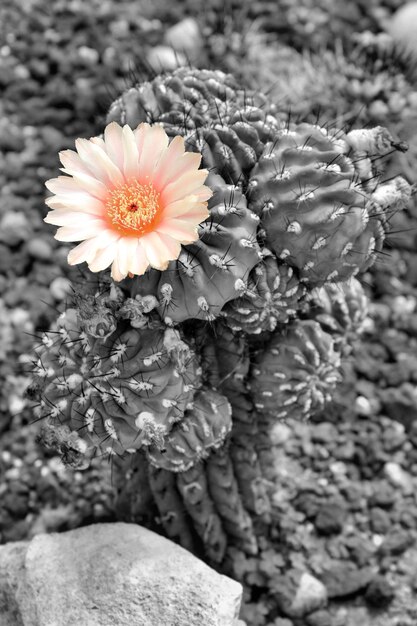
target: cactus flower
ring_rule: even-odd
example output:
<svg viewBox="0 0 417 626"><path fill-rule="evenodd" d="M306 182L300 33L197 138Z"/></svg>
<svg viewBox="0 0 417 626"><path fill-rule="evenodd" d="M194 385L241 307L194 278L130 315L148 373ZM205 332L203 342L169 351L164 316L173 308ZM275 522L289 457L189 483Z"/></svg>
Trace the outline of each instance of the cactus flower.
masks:
<svg viewBox="0 0 417 626"><path fill-rule="evenodd" d="M207 201L213 193L204 183L209 171L199 168L201 157L199 153L186 152L183 137L177 136L171 140L161 126L142 123L135 129L112 122L105 129L103 137L75 140L76 151L68 150L59 153L64 175L47 181L46 186L54 195L45 200L50 209L44 221L59 227L54 238L64 242L81 242L69 252L68 263L72 265L87 262L90 271L99 272L111 266L111 277L118 282L127 276L142 275L148 267L164 270L170 261L178 258L182 245L198 240L197 226L208 217Z"/></svg>

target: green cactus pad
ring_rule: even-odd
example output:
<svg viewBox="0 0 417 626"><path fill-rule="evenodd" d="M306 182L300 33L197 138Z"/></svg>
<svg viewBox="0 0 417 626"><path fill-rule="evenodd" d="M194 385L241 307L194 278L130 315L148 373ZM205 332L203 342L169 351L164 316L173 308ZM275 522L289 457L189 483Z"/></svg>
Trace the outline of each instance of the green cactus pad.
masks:
<svg viewBox="0 0 417 626"><path fill-rule="evenodd" d="M174 426L165 438L163 447L150 446L146 452L150 463L158 467L174 472L182 472L191 468L194 464L207 457L213 450L222 446L232 427L231 414L231 407L226 397L213 390L203 389L196 392L192 404L185 411L183 419Z"/></svg>
<svg viewBox="0 0 417 626"><path fill-rule="evenodd" d="M227 546L227 538L226 534L210 493L204 466L204 462L199 462L186 471L182 472L176 474L176 480L177 488L182 497L183 504L190 517L193 521L194 527L199 536L202 540L208 557L216 563L220 563L223 559Z"/></svg>
<svg viewBox="0 0 417 626"><path fill-rule="evenodd" d="M360 181L365 177L373 177L371 155L385 153L394 146L391 136L380 127L372 131L352 131L347 135L328 134L325 129L307 124L298 124L281 130L273 143L267 145L263 154L251 174L248 194L250 208L261 216L261 233L267 246L276 254L277 258L296 268L301 281L313 287L332 281L343 281L365 269L375 260L375 250L379 248L384 233L377 222L383 223L388 211L405 206L410 196L410 186L400 177L388 186L379 186L371 193ZM346 155L351 152L353 161ZM364 172L359 166L364 162Z"/></svg>
<svg viewBox="0 0 417 626"><path fill-rule="evenodd" d="M249 105L262 109L268 113L276 110L273 104L268 102L265 96L257 92L251 93L239 86L232 75L216 70L202 70L189 67L177 68L171 73L156 76L152 81L146 81L126 91L111 105L106 122L116 121L121 124L127 124L133 128L142 122L154 123L159 121L168 127L178 125L183 127L195 128L221 122L225 117L233 114L236 110Z"/></svg>
<svg viewBox="0 0 417 626"><path fill-rule="evenodd" d="M275 256L266 249L263 249L263 260L250 273L247 287L242 285L242 297L233 300L224 307L222 312L228 325L234 330L254 334L258 334L264 331L273 331L279 323L286 323L296 315L300 299L304 296L306 289L300 282L293 268L287 264L278 262Z"/></svg>
<svg viewBox="0 0 417 626"><path fill-rule="evenodd" d="M343 341L349 336L355 337L360 333L368 313L368 299L360 282L355 277L346 282L335 284L327 284L312 291L309 296L303 316L318 321L324 330L335 337L340 337Z"/></svg>
<svg viewBox="0 0 417 626"><path fill-rule="evenodd" d="M200 370L193 352L173 329L134 329L126 323L119 323L116 331L105 340L89 339L80 329L74 311L68 311L61 320L59 331L45 336L45 341L49 346L48 350L42 349L39 358L38 377L42 376L42 384L40 417L47 417L52 425L67 425L78 433L86 443L89 450L95 450L100 453L119 454L153 444L162 445L164 437L183 416L186 407L193 398L195 388L199 386Z"/></svg>
<svg viewBox="0 0 417 626"><path fill-rule="evenodd" d="M291 418L306 419L322 409L331 398L331 393L339 379L340 354L334 349L334 339L323 330L318 322L308 320L296 322L281 332L276 332L272 337L265 351L257 355L256 361L252 368L249 384L256 409L272 416L277 420Z"/></svg>

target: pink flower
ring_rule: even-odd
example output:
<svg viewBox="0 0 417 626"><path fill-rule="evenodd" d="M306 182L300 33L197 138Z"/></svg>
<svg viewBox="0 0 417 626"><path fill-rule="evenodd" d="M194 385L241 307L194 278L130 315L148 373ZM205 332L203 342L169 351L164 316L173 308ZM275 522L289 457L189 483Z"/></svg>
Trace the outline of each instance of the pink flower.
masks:
<svg viewBox="0 0 417 626"><path fill-rule="evenodd" d="M44 221L59 227L54 238L64 242L82 241L68 253L68 263L72 265L86 262L92 272L99 272L110 266L112 278L118 282L128 275L142 275L149 266L161 270L165 269L170 261L178 258L182 245L198 240L197 226L208 217L207 201L212 195L211 190L203 184L208 174L207 170L199 168L202 155L185 151L184 140L180 135L170 141L162 126L142 123L134 131L127 125L122 127L113 121L105 128L104 138L76 139L76 151L66 150L59 153L63 172L68 175L49 180L45 184L54 195L45 202L51 208Z"/></svg>

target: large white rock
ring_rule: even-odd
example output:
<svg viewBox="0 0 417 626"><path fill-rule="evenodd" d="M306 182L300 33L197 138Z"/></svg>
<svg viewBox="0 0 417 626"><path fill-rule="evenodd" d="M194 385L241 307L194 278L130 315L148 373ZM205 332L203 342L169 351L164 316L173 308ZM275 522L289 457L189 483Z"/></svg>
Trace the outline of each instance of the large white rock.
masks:
<svg viewBox="0 0 417 626"><path fill-rule="evenodd" d="M38 535L30 542L11 543L0 547L0 626L231 626L237 618L240 605L242 589L240 584L216 572L184 549L157 534L134 524L116 523L112 524L98 524L60 534Z"/></svg>

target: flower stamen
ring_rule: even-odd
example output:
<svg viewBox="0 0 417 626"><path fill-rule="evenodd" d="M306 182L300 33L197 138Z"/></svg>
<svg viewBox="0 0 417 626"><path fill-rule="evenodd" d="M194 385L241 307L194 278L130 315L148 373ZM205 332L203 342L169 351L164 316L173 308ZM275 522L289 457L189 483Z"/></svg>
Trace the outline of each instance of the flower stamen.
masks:
<svg viewBox="0 0 417 626"><path fill-rule="evenodd" d="M160 195L151 183L145 184L141 184L135 179L113 189L109 194L105 203L106 212L105 216L111 228L124 235L133 236L142 235L150 231L160 210Z"/></svg>

